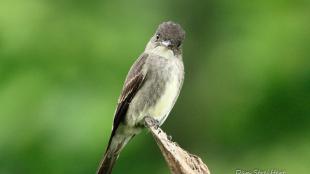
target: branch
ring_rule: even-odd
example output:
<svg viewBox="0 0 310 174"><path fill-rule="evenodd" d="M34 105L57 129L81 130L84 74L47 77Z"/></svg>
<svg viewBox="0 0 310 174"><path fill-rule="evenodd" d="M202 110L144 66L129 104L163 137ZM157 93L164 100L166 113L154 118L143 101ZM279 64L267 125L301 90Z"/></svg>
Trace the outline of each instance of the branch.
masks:
<svg viewBox="0 0 310 174"><path fill-rule="evenodd" d="M180 147L174 142L173 142L168 138L166 133L161 129L158 126L156 122L153 118L149 117L147 117L143 120L145 121L145 125L151 132L164 157L169 167L172 174L210 174L210 172L208 168L198 156L189 153Z"/></svg>

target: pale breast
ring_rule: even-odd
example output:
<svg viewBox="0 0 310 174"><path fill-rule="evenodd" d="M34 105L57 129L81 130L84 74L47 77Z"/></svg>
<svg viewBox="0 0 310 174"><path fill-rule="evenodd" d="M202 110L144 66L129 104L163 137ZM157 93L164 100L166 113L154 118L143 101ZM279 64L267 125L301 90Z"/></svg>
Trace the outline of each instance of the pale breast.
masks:
<svg viewBox="0 0 310 174"><path fill-rule="evenodd" d="M147 71L146 80L143 85L137 93L133 99L130 105L126 117L126 123L133 126L140 123L145 116L149 116L153 117L158 120L162 124L168 115L172 108L179 94L183 79L183 65L181 60L175 57L171 57L172 55L169 51L165 53L165 57L150 53L150 55L147 61L146 66Z"/></svg>
<svg viewBox="0 0 310 174"><path fill-rule="evenodd" d="M178 76L175 74L179 74L176 72L174 72L175 70L172 72L170 72L171 74L169 81L167 81L163 90L159 98L155 103L155 104L148 109L148 114L157 119L160 123L161 124L163 123L170 112L174 104L176 99L178 96L180 88L180 82Z"/></svg>

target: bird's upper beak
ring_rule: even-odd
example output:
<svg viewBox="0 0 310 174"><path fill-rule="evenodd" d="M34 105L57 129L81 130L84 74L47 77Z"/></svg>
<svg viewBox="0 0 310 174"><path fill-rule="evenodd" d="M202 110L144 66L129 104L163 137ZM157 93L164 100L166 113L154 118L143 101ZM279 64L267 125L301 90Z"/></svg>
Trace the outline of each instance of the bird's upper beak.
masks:
<svg viewBox="0 0 310 174"><path fill-rule="evenodd" d="M162 45L168 48L170 48L172 46L172 42L169 40L165 40L161 42Z"/></svg>

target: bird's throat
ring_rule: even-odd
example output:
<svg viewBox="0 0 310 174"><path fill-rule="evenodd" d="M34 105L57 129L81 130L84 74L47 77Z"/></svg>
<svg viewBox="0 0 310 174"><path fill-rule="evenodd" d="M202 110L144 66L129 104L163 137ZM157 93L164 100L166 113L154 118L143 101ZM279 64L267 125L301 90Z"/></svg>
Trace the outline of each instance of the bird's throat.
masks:
<svg viewBox="0 0 310 174"><path fill-rule="evenodd" d="M164 46L158 46L148 51L151 53L162 57L169 59L175 57L175 56L172 50Z"/></svg>

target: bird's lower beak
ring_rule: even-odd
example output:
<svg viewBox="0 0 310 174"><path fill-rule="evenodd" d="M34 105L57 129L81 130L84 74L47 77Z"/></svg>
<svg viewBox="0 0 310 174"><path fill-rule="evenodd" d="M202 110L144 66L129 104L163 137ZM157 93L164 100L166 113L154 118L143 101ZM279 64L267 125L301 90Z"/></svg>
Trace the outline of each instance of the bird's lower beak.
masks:
<svg viewBox="0 0 310 174"><path fill-rule="evenodd" d="M165 40L161 42L162 45L166 47L171 47L172 45L171 41L169 40Z"/></svg>

